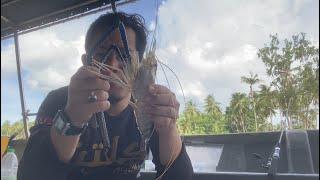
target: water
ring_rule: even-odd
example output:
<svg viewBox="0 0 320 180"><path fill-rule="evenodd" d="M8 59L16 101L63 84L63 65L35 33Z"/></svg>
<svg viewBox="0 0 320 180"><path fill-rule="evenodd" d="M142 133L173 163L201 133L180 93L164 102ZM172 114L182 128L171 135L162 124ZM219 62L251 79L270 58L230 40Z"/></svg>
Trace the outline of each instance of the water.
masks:
<svg viewBox="0 0 320 180"><path fill-rule="evenodd" d="M153 157L151 151L150 153L149 151L148 156L144 162L144 163L141 170L144 172L148 172L155 171L155 166L152 161Z"/></svg>
<svg viewBox="0 0 320 180"><path fill-rule="evenodd" d="M194 171L195 172L203 172L207 173L216 172L216 168L219 162L222 153L223 147L224 146L219 144L203 145L199 144L199 145L186 146L186 150L190 158ZM141 170L143 171L141 172L148 172L155 171L155 167L153 163L152 162L152 155L150 152L146 161L145 159L144 165Z"/></svg>
<svg viewBox="0 0 320 180"><path fill-rule="evenodd" d="M146 171L155 171L155 166L152 161L153 160L145 160L145 164L144 169Z"/></svg>
<svg viewBox="0 0 320 180"><path fill-rule="evenodd" d="M206 172L204 173L216 172L216 168L219 162L223 148L223 145L215 144L211 145L200 145L186 146L186 149L191 161L194 171L195 172Z"/></svg>
<svg viewBox="0 0 320 180"><path fill-rule="evenodd" d="M8 149L8 153L6 153L1 161L1 180L16 180L17 178L18 160L16 155L15 154L13 149Z"/></svg>

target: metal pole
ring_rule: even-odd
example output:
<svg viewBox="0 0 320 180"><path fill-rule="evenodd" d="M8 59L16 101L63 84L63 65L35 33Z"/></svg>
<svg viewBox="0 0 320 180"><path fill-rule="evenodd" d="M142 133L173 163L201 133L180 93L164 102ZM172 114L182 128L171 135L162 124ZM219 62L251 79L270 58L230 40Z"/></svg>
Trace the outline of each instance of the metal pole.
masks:
<svg viewBox="0 0 320 180"><path fill-rule="evenodd" d="M29 136L27 123L27 119L25 105L23 90L21 74L21 70L20 55L19 48L18 33L16 29L14 30L14 34L15 52L16 58L17 72L19 87L20 98L22 113L23 120L24 126L24 130L26 139L28 139Z"/></svg>

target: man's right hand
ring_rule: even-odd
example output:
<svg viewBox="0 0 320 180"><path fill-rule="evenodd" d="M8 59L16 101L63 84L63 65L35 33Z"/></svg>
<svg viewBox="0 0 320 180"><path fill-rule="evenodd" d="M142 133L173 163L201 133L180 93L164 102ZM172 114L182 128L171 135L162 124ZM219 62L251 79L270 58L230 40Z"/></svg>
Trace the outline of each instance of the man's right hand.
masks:
<svg viewBox="0 0 320 180"><path fill-rule="evenodd" d="M81 127L88 121L94 113L98 112L102 112L108 110L110 106L108 99L109 94L108 93L110 86L108 82L104 80L99 79L95 73L95 72L99 72L97 68L86 66L82 66L72 77L68 89L68 97L67 104L65 108L65 111L71 120L73 125ZM55 128L51 128L51 136L52 142L54 146L59 159L63 162L68 163L73 156L80 138L80 135L72 136L65 136L61 135L56 132ZM93 91L97 97L97 101L93 102L89 102L88 98Z"/></svg>
<svg viewBox="0 0 320 180"><path fill-rule="evenodd" d="M99 72L99 69L89 66L82 66L72 77L68 89L68 97L67 104L65 108L65 111L71 120L74 125L81 127L89 120L94 113L106 111L110 108L110 103L108 100L109 96L108 91L111 85L106 81L101 79L92 71ZM97 96L97 100L94 102L89 102L89 97L92 93Z"/></svg>

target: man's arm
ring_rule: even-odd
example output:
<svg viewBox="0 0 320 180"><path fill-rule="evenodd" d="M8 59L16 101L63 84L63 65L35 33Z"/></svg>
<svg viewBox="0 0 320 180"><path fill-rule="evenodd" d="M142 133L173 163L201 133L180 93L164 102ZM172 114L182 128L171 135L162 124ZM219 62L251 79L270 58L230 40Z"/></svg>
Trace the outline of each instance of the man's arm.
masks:
<svg viewBox="0 0 320 180"><path fill-rule="evenodd" d="M93 113L106 111L111 106L108 100L108 92L110 85L106 81L99 79L97 75L92 71L98 71L97 68L82 66L78 70L72 77L69 86L59 90L50 93L40 107L37 117L37 121L38 123L28 142L28 144L19 167L19 180L50 179L49 178L62 180L66 176L67 172L63 164L67 164L72 158L74 154L81 135L73 136L65 136L58 134L56 130L52 127L53 119L58 110L64 110L69 117L72 124L76 126L81 126L89 120ZM88 102L88 96L94 93L97 101L92 102ZM48 119L49 123L40 124L42 122L47 122Z"/></svg>
<svg viewBox="0 0 320 180"><path fill-rule="evenodd" d="M185 145L182 142L181 148L177 156L169 168L166 171L167 165L162 164L160 159L161 149L159 140L160 138L159 134L155 132L151 138L150 141L150 148L152 152L153 158L152 162L156 165L155 166L157 172L156 176L158 177L162 175L163 174L162 178L160 179L164 180L179 179L187 180L191 180L193 177L193 168L189 157L186 151ZM170 154L173 152L167 152Z"/></svg>
<svg viewBox="0 0 320 180"><path fill-rule="evenodd" d="M100 71L97 69L92 67L82 66L78 70L71 78L68 88L66 105L63 109L69 118L71 122L74 126L81 127L88 122L93 114L97 112L103 112L109 109L110 105L108 98L108 91L110 87L109 83L99 78L93 71ZM80 135L67 136L61 135L54 129L56 128L51 128L51 139L57 154L59 158L62 162L68 163L72 158L76 150L76 148L80 138ZM96 100L92 102L88 101L88 97L93 94L95 96Z"/></svg>
<svg viewBox="0 0 320 180"><path fill-rule="evenodd" d="M175 127L167 128L156 129L159 135L159 151L160 161L162 165L169 165L167 164L173 161L177 158L181 151L182 145L181 139L179 135L177 127L173 124L171 125Z"/></svg>
<svg viewBox="0 0 320 180"><path fill-rule="evenodd" d="M51 180L55 180L59 179L62 180L66 179L70 166L60 160L55 151L53 144L51 140L50 130L52 126L52 121L56 111L64 106L64 98L63 89L50 92L41 105L38 112L36 120L36 125L31 128L31 135L28 141L22 158L19 163L18 174L18 180L44 180L42 179Z"/></svg>
<svg viewBox="0 0 320 180"><path fill-rule="evenodd" d="M155 163L157 172L157 176L161 176L164 173L163 179L169 178L170 179L192 179L193 173L192 165L184 147L181 141L176 124L179 114L179 104L174 93L170 91L167 87L160 85L153 84L149 88L150 93L146 98L145 102L147 103L146 112L150 117L154 123L155 129L157 136L151 139L150 146L154 156L153 162ZM168 171L166 167L170 167Z"/></svg>

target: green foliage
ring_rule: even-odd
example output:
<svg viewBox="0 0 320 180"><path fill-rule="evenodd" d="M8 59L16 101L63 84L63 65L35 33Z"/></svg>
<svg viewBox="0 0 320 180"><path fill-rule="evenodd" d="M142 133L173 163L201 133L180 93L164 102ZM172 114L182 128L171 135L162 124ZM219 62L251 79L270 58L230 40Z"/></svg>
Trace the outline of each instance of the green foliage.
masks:
<svg viewBox="0 0 320 180"><path fill-rule="evenodd" d="M18 133L18 134L15 139L25 139L24 129L23 122L22 120L17 121L11 124L10 122L6 120L1 126L1 135L6 136L10 136L16 133ZM29 128L33 126L35 121L28 121L28 126Z"/></svg>
<svg viewBox="0 0 320 180"><path fill-rule="evenodd" d="M268 85L260 83L258 91L253 86L261 82L257 75L250 72L250 76L241 76L241 82L248 84L250 88L248 95L238 92L234 93L229 104L226 108L225 112L222 112L219 103L215 102L214 98L211 94L205 99L204 112L200 112L192 101L187 102L185 111L182 114L178 122L179 127L181 134L210 134L269 131L277 131L283 128L286 123L289 129L315 129L317 118L319 114L319 49L311 45L310 41L306 40L304 32L293 36L291 40L285 39L282 44L276 35L270 35L271 41L258 51L257 55L265 63L266 71L273 81ZM273 120L278 110L281 114L281 119L287 121L280 124L274 124Z"/></svg>
<svg viewBox="0 0 320 180"><path fill-rule="evenodd" d="M279 42L277 35L271 35L271 42L258 51L258 57L262 59L266 67L267 73L272 79L271 87L275 89L275 100L279 110L281 111L281 115L285 118L289 129L290 129L302 126L306 129L315 128L316 116L319 112L317 107L319 104L319 49L311 45L311 42L306 39L304 33L292 36L292 40L285 39L283 44Z"/></svg>
<svg viewBox="0 0 320 180"><path fill-rule="evenodd" d="M186 135L199 134L219 134L228 132L226 128L226 122L223 114L219 105L219 103L217 103L212 95L208 95L206 99L205 100L204 112L201 112L196 106L194 102L190 100L186 104L185 109L183 113L178 120L178 126L181 133Z"/></svg>
<svg viewBox="0 0 320 180"><path fill-rule="evenodd" d="M250 109L250 101L246 94L242 93L234 93L233 95L232 93L232 98L230 104L227 108L226 114L226 118L228 122L231 132L235 133L252 131L253 128L254 130L254 126L252 122L254 121L253 114L253 113Z"/></svg>
<svg viewBox="0 0 320 180"><path fill-rule="evenodd" d="M271 87L263 84L262 83L259 87L260 89L257 94L256 106L256 110L258 118L259 124L266 125L265 129L261 129L260 127L260 130L266 130L273 131L274 129L273 125L272 117L276 115L276 110L277 106L276 101L275 95L276 97L276 92L272 90L271 91Z"/></svg>
<svg viewBox="0 0 320 180"><path fill-rule="evenodd" d="M253 85L257 84L258 83L262 81L259 79L257 74L252 74L254 73L250 72L250 77L241 76L241 81L247 84L249 84L250 88L249 96L250 102L250 108L253 112L254 116L255 127L255 131L257 132L259 127L258 126L258 122L256 112L256 100L254 94Z"/></svg>

